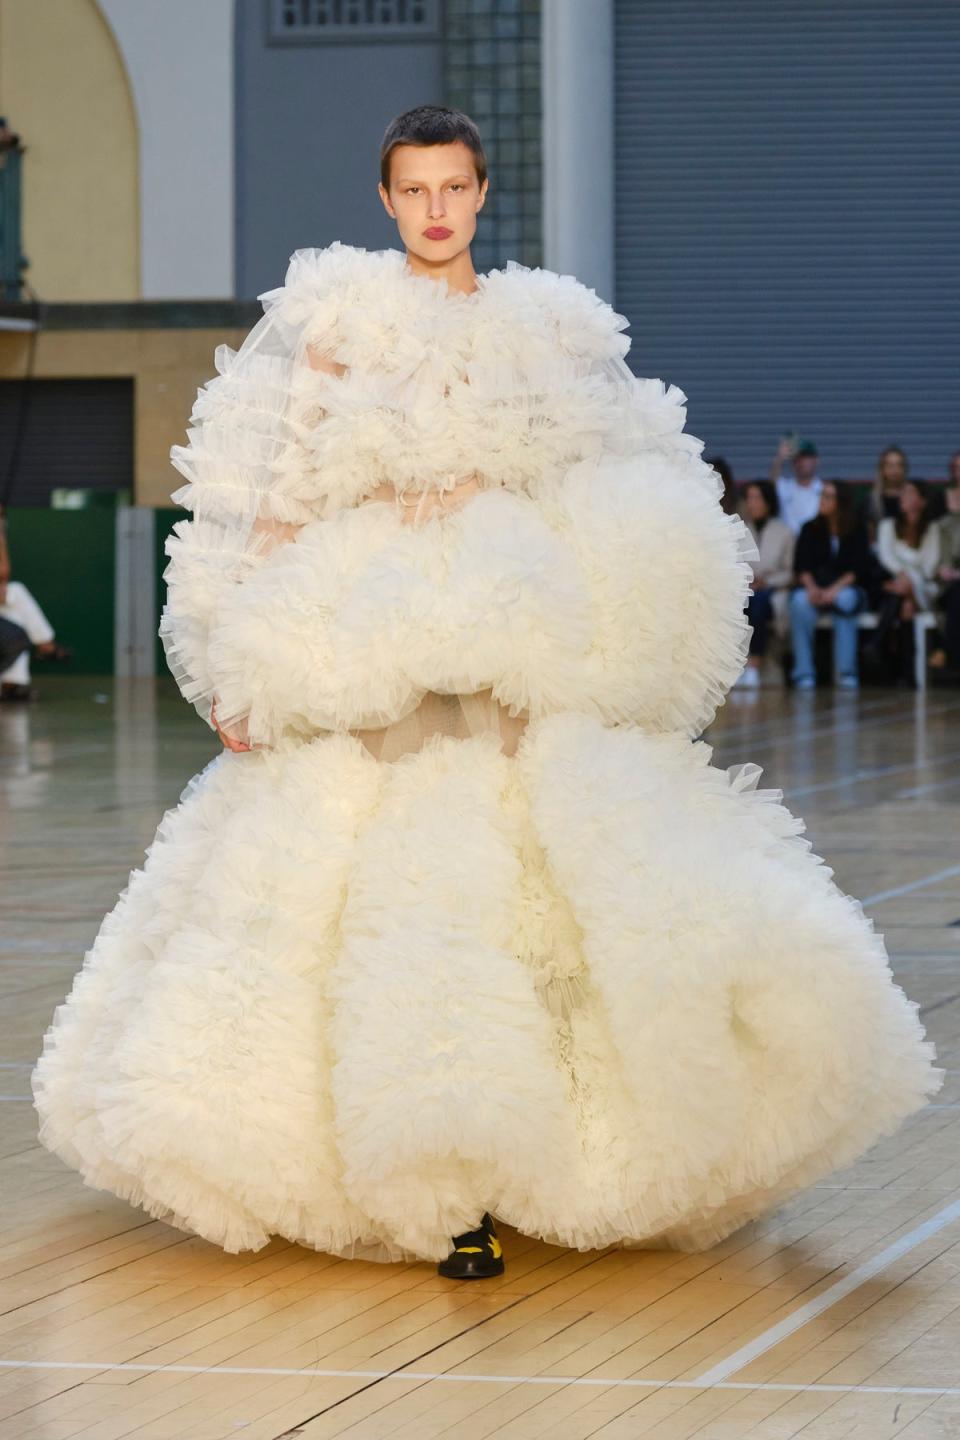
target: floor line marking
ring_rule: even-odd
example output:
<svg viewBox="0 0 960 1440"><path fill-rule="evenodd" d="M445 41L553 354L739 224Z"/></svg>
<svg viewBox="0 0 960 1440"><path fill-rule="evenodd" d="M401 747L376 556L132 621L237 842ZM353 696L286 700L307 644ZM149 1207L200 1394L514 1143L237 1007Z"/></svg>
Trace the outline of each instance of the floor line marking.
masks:
<svg viewBox="0 0 960 1440"><path fill-rule="evenodd" d="M954 865L921 879L865 897L859 902L864 907L902 896L935 883L940 880L960 875L960 865Z"/></svg>
<svg viewBox="0 0 960 1440"><path fill-rule="evenodd" d="M797 1310L697 1377L700 1383L709 1386L725 1381L813 1320L906 1254L960 1217L960 1200L952 1203L839 1280Z"/></svg>
<svg viewBox="0 0 960 1440"><path fill-rule="evenodd" d="M798 798L827 790L834 790L842 787L861 784L904 772L924 770L960 758L960 751L954 751L922 761L903 762L898 764L860 769L847 776L835 776L828 780L797 787L783 787L785 796L792 801Z"/></svg>
<svg viewBox="0 0 960 1440"><path fill-rule="evenodd" d="M167 1372L216 1376L224 1374L357 1379L419 1383L429 1382L505 1384L510 1385L527 1384L557 1386L622 1387L657 1389L760 1391L788 1392L871 1393L902 1395L960 1395L960 1385L925 1386L848 1384L817 1382L806 1383L729 1381L705 1382L701 1380L602 1377L592 1376L498 1374L401 1370L346 1369L311 1367L290 1367L166 1364L123 1362L77 1362L0 1359L0 1367L10 1369L86 1371L131 1371L155 1373Z"/></svg>
<svg viewBox="0 0 960 1440"><path fill-rule="evenodd" d="M917 1013L919 1016L924 1017L938 1010L956 1002L960 997L960 991L920 1007Z"/></svg>
<svg viewBox="0 0 960 1440"><path fill-rule="evenodd" d="M811 740L839 735L856 733L877 725L884 725L890 728L903 724L916 723L916 713L904 713L900 719L881 714L865 721L860 719L866 707L861 706L853 717L847 707L841 706L828 711L817 712L818 717L840 716L838 723L820 724L817 720L799 732L793 725L797 712L795 708L769 722L761 722L761 728L749 723L716 730L713 738L706 741L718 749L742 740L751 744L751 753L756 753L796 740L805 745ZM960 708L960 702L953 702L936 709L930 708L925 711L925 719L935 719ZM778 724L782 719L784 728L775 734L770 731L770 724ZM883 708L883 702L871 702L871 710ZM709 737L712 726L708 727L701 738Z"/></svg>
<svg viewBox="0 0 960 1440"><path fill-rule="evenodd" d="M897 800L918 797L922 795L935 792L939 793L944 789L960 785L960 776L952 780L941 780L914 787L897 792L893 798Z"/></svg>

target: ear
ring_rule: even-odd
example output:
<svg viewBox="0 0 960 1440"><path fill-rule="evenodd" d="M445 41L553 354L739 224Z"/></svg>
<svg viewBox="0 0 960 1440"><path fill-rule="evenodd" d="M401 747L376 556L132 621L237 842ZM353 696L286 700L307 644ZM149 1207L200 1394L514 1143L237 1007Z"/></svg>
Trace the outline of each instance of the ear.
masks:
<svg viewBox="0 0 960 1440"><path fill-rule="evenodd" d="M389 195L382 182L378 182L378 192L388 214L391 218L396 219L396 215L389 199Z"/></svg>
<svg viewBox="0 0 960 1440"><path fill-rule="evenodd" d="M477 213L482 208L485 201L489 183L489 178L484 180L484 181L480 189L479 196L479 202L477 206Z"/></svg>

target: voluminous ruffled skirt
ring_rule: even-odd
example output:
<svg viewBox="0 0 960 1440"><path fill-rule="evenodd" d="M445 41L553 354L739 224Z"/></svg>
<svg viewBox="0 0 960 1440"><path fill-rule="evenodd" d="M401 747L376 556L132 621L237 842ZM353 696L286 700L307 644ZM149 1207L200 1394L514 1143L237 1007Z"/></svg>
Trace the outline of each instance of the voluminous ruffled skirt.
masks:
<svg viewBox="0 0 960 1440"><path fill-rule="evenodd" d="M101 930L48 1033L33 1079L43 1142L96 1185L230 1251L262 1247L274 1233L333 1254L438 1259L485 1208L526 1234L581 1248L619 1244L703 1249L857 1155L923 1105L942 1083L913 1005L892 980L883 945L858 903L840 892L774 791L756 790L757 767L713 768L709 746L564 714L531 724L512 758L493 737L431 739L421 751L383 765L348 734L214 759L186 788Z"/></svg>

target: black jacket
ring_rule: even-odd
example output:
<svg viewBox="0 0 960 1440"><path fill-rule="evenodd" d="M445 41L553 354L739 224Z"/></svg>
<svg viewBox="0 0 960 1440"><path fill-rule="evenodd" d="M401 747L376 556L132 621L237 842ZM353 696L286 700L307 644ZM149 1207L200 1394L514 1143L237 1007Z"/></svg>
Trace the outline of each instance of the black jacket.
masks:
<svg viewBox="0 0 960 1440"><path fill-rule="evenodd" d="M797 540L794 557L794 566L797 577L806 572L812 573L815 584L826 587L832 584L843 574L853 571L858 585L867 586L870 580L871 560L866 526L858 522L848 534L840 537L836 554L832 553L829 528L825 518L817 516L803 525Z"/></svg>

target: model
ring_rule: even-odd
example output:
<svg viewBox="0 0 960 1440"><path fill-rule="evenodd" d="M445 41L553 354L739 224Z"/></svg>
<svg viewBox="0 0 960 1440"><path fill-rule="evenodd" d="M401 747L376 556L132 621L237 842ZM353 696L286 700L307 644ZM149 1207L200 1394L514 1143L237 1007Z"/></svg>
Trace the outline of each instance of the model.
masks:
<svg viewBox="0 0 960 1440"><path fill-rule="evenodd" d="M881 936L814 853L776 791L757 789L758 766L716 769L701 735L745 663L749 634L744 611L755 548L742 521L720 510L718 476L686 433L683 392L629 372L624 318L575 278L513 263L476 276L468 251L488 185L483 150L470 119L429 106L399 117L384 137L381 195L405 248L370 251L339 243L294 254L283 287L262 296L265 314L236 354L223 346L174 461L187 480L174 497L192 512L170 539L162 633L181 690L228 746L186 788L102 928L50 1030L33 1078L43 1141L94 1184L230 1251L262 1248L273 1234L344 1257L441 1260L442 1274L474 1277L503 1269L493 1219L561 1245L705 1248L856 1156L924 1104L942 1082L913 1005L893 981Z"/></svg>

